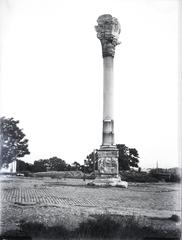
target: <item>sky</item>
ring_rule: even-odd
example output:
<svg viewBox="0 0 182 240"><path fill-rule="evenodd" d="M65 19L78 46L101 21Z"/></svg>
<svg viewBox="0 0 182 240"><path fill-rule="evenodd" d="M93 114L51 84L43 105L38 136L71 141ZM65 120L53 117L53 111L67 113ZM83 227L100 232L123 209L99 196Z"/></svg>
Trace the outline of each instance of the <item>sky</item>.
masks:
<svg viewBox="0 0 182 240"><path fill-rule="evenodd" d="M159 167L166 168L178 166L178 46L178 0L95 0L91 1L79 0L1 0L1 86L1 116L10 117L20 121L19 127L23 130L29 140L30 155L25 156L22 160L32 163L36 160L49 158L55 156L62 158L68 163L78 162L82 164L87 155L95 149L99 148L102 142L103 84L103 62L100 42L97 38L95 28L99 16L103 14L110 14L118 19L121 25L120 44L116 48L116 52L114 60L114 115L115 143L124 144L129 147L137 149L140 157L139 165L143 168L155 168L157 161Z"/></svg>

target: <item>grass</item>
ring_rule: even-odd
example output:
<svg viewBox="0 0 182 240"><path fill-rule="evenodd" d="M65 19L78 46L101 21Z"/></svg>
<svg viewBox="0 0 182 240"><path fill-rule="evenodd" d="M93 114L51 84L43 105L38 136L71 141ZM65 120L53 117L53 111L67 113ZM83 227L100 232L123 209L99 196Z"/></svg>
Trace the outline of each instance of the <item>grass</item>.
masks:
<svg viewBox="0 0 182 240"><path fill-rule="evenodd" d="M101 215L91 215L87 221L81 223L76 229L72 230L68 230L65 226L61 225L53 226L46 226L39 222L29 222L21 221L19 231L7 232L3 237L12 236L24 236L23 240L24 239L100 239L136 239L154 239L158 238L163 239L180 239L180 230L176 228L171 230L169 228L167 231L159 228L155 228L150 219L146 217L130 215L126 216L104 214ZM170 218L168 221L172 221Z"/></svg>

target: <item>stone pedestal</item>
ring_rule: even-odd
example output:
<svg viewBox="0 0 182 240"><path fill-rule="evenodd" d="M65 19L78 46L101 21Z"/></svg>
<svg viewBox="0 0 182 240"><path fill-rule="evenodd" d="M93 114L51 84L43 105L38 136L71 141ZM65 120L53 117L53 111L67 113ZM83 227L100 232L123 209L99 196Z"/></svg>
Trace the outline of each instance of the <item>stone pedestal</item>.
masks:
<svg viewBox="0 0 182 240"><path fill-rule="evenodd" d="M105 177L109 178L109 177L113 178L118 177L118 154L119 154L117 149L113 146L113 148L109 147L105 147L101 146L100 150L97 150L98 160L98 171L99 177Z"/></svg>
<svg viewBox="0 0 182 240"><path fill-rule="evenodd" d="M97 36L100 41L102 46L103 66L103 123L102 140L102 144L99 151L97 149L98 159L98 175L91 185L102 186L112 186L127 187L127 183L122 181L119 176L118 165L118 157L119 153L114 143L114 118L113 114L114 110L113 104L114 92L113 88L114 83L113 74L113 66L114 62L115 48L119 43L118 39L120 32L120 25L117 19L108 14L106 14L99 17L97 21L99 26L96 26Z"/></svg>
<svg viewBox="0 0 182 240"><path fill-rule="evenodd" d="M122 187L127 188L128 185L127 182L123 181L121 181L121 179L118 173L118 157L119 153L116 147L115 146L111 147L107 147L101 146L101 147L98 151L97 149L98 161L98 175L95 180L90 183L89 185L104 187L110 187L108 186L117 187Z"/></svg>

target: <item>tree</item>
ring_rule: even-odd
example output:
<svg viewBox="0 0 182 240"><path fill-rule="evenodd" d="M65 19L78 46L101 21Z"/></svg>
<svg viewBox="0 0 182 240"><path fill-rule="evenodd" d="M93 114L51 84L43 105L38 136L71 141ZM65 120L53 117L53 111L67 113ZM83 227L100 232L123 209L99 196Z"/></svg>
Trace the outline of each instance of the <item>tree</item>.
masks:
<svg viewBox="0 0 182 240"><path fill-rule="evenodd" d="M64 170L69 171L73 170L72 169L72 166L70 164L66 164L66 169Z"/></svg>
<svg viewBox="0 0 182 240"><path fill-rule="evenodd" d="M66 169L66 162L63 160L57 157L53 157L49 159L48 160L48 164L49 170L56 171L65 171Z"/></svg>
<svg viewBox="0 0 182 240"><path fill-rule="evenodd" d="M130 157L129 161L129 165L132 167L137 167L138 168L139 159L139 155L137 150L134 148L129 148L129 157Z"/></svg>
<svg viewBox="0 0 182 240"><path fill-rule="evenodd" d="M46 172L47 170L47 161L45 160L42 159L34 161L33 168L33 172Z"/></svg>
<svg viewBox="0 0 182 240"><path fill-rule="evenodd" d="M134 148L128 148L126 145L122 144L117 144L116 147L118 148L119 152L119 156L118 160L119 164L119 170L130 170L130 167L138 167L139 159L139 155L136 149Z"/></svg>
<svg viewBox="0 0 182 240"><path fill-rule="evenodd" d="M85 172L89 173L93 172L93 171L98 169L98 155L96 151L91 152L87 157L86 156Z"/></svg>
<svg viewBox="0 0 182 240"><path fill-rule="evenodd" d="M53 158L45 159L41 159L37 161L34 162L34 172L38 172L53 171L63 171L67 170L67 165L65 161L57 157L51 157Z"/></svg>
<svg viewBox="0 0 182 240"><path fill-rule="evenodd" d="M14 120L13 118L9 118L1 117L0 120L0 137L1 147L0 151L1 155L0 164L0 168L3 166L7 167L9 163L13 162L13 161L17 160L25 155L30 153L28 149L28 141L29 140L25 139L25 135L23 132L23 130L18 127L19 121Z"/></svg>
<svg viewBox="0 0 182 240"><path fill-rule="evenodd" d="M80 170L81 165L77 162L75 161L72 165L72 169L77 171Z"/></svg>
<svg viewBox="0 0 182 240"><path fill-rule="evenodd" d="M33 170L33 164L30 164L25 162L21 160L17 160L17 171L20 172L32 172Z"/></svg>

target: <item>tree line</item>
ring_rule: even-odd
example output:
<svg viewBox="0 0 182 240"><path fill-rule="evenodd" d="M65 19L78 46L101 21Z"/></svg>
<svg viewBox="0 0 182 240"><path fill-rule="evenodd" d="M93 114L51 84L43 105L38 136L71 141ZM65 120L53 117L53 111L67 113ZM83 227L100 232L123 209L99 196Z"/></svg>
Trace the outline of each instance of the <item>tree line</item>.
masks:
<svg viewBox="0 0 182 240"><path fill-rule="evenodd" d="M72 164L67 164L65 160L62 159L55 156L48 159L44 159L36 160L33 164L27 163L19 159L30 153L28 147L28 140L23 132L23 129L18 127L19 121L14 120L13 118L9 118L1 117L0 120L0 140L1 142L0 167L7 167L10 162L17 161L17 171L20 172L26 171L33 172L58 171L73 171L78 170L86 173L90 173L98 169L98 158L97 151L94 151L87 155L85 160L83 164L76 162ZM119 164L119 170L130 170L131 167L138 167L139 160L139 156L138 151L134 148L130 148L123 144L117 144L116 147L118 148L119 154L118 162Z"/></svg>
<svg viewBox="0 0 182 240"><path fill-rule="evenodd" d="M31 173L38 172L57 171L73 171L80 170L80 168L78 168L78 165L81 166L79 163L75 162L72 164L71 165L66 163L65 161L60 158L56 157L52 157L48 159L42 159L34 161L34 163L33 164L25 162L21 160L17 160L17 172L33 172Z"/></svg>

